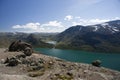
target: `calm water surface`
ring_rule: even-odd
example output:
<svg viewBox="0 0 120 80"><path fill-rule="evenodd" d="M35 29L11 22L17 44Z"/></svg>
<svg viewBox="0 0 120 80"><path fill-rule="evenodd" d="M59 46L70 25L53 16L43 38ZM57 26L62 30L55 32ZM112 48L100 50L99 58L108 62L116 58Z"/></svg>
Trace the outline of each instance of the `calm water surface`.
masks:
<svg viewBox="0 0 120 80"><path fill-rule="evenodd" d="M116 53L101 53L87 52L76 50L68 50L56 49L42 48L36 48L35 50L39 51L46 55L53 56L66 60L74 62L89 63L89 64L93 61L98 59L102 61L102 66L113 69L118 70L120 71L120 54Z"/></svg>

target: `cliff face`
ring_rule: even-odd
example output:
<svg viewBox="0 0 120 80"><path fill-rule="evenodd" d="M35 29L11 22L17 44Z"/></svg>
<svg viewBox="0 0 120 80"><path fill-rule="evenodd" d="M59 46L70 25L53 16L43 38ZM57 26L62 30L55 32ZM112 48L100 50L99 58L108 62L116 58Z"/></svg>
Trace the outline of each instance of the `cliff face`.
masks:
<svg viewBox="0 0 120 80"><path fill-rule="evenodd" d="M24 54L21 52L8 52L4 50L6 49L0 49L0 80L119 80L120 78L120 72L101 67L96 67L89 64L77 63L70 62L62 60L57 58L44 55L36 53L34 53L30 56L23 57L19 57L19 64L15 66L7 66L7 64L4 64L4 63L6 59L7 58L11 59L10 58L22 55Z"/></svg>

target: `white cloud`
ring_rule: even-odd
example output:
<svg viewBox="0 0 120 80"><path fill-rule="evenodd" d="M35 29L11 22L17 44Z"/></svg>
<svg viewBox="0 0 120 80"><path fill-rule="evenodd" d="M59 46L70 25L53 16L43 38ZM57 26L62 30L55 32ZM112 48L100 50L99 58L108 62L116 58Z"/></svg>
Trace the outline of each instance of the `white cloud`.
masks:
<svg viewBox="0 0 120 80"><path fill-rule="evenodd" d="M109 19L93 19L89 20L89 22L95 24L93 23L97 24L95 23L100 23L109 21Z"/></svg>
<svg viewBox="0 0 120 80"><path fill-rule="evenodd" d="M73 19L73 16L69 15L65 16L64 20L65 20L69 21Z"/></svg>
<svg viewBox="0 0 120 80"><path fill-rule="evenodd" d="M40 25L43 27L47 26L52 27L63 27L62 22L54 21L48 21L50 22Z"/></svg>
<svg viewBox="0 0 120 80"><path fill-rule="evenodd" d="M28 23L24 25L16 25L11 28L15 29L26 29L37 30L39 28L40 24L41 23Z"/></svg>
<svg viewBox="0 0 120 80"><path fill-rule="evenodd" d="M112 19L101 19L95 18L97 19L85 19L79 16L75 16L69 15L67 16L63 19L69 21L69 23L67 23L71 26L80 25L85 25L83 26L89 25L93 25L102 23L114 20L120 19L120 17L116 17ZM71 19L72 19L72 20L71 21Z"/></svg>
<svg viewBox="0 0 120 80"><path fill-rule="evenodd" d="M14 29L14 31L21 32L19 31L24 32L59 32L63 31L68 28L72 26L79 25L85 25L83 26L89 25L93 25L103 23L108 21L120 19L119 17L117 17L113 19L85 19L79 16L75 16L69 15L65 17L64 20L66 21L56 21L58 20L51 21L41 24L37 22L38 23L29 23L22 25L16 25L12 26L12 29Z"/></svg>
<svg viewBox="0 0 120 80"><path fill-rule="evenodd" d="M78 25L82 25L82 23L78 22L72 22L72 26Z"/></svg>
<svg viewBox="0 0 120 80"><path fill-rule="evenodd" d="M75 21L72 22L72 25L82 25L86 26L87 25L91 25L103 23L111 20L112 19L82 19L80 18L79 20Z"/></svg>
<svg viewBox="0 0 120 80"><path fill-rule="evenodd" d="M64 30L64 25L63 27L62 22L54 21L50 21L44 24L39 25L41 24L39 23L28 23L24 25L18 25L12 26L13 29L17 31L26 32L60 32Z"/></svg>
<svg viewBox="0 0 120 80"><path fill-rule="evenodd" d="M42 32L60 32L66 29L64 27L62 23L63 22L59 22L55 20L56 21L50 21L47 23L41 25L40 27L45 30L42 30Z"/></svg>
<svg viewBox="0 0 120 80"><path fill-rule="evenodd" d="M106 22L114 19L83 19L82 17L78 16L67 15L64 19L64 20L69 21L69 25L72 26L77 25L84 25L84 26L88 25L92 25L101 23ZM119 19L117 16L115 19ZM71 24L72 25L70 25L70 24Z"/></svg>
<svg viewBox="0 0 120 80"><path fill-rule="evenodd" d="M120 20L120 17L115 17L115 20L119 20L118 19Z"/></svg>

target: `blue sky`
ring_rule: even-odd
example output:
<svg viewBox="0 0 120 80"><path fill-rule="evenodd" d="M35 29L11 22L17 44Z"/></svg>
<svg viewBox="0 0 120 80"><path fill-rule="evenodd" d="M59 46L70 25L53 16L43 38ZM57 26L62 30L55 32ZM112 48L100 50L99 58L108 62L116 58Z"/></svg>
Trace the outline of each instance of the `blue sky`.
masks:
<svg viewBox="0 0 120 80"><path fill-rule="evenodd" d="M60 32L74 25L89 25L96 24L112 20L120 19L120 0L0 0L0 32L8 31L13 32Z"/></svg>

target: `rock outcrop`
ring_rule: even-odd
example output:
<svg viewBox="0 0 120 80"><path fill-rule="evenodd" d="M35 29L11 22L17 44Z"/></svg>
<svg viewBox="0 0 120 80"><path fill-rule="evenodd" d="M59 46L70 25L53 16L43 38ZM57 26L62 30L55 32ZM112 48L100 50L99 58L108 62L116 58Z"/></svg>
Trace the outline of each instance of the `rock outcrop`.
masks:
<svg viewBox="0 0 120 80"><path fill-rule="evenodd" d="M28 47L32 49L32 47L29 43L23 42L21 40L17 40L13 42L12 42L10 46L9 47L9 51L23 51Z"/></svg>
<svg viewBox="0 0 120 80"><path fill-rule="evenodd" d="M100 67L101 63L101 61L100 60L96 60L92 62L92 65L98 67Z"/></svg>
<svg viewBox="0 0 120 80"><path fill-rule="evenodd" d="M25 42L20 41L22 40L18 40L16 41L15 41L12 43L11 44L9 47L9 50L7 51L17 52L15 51L19 52L20 52L20 51L24 53L25 54L19 54L15 56L13 56L9 58L7 57L4 63L5 64L7 65L5 66L16 66L20 63L26 62L24 60L28 61L24 58L26 58L26 56L31 56L33 52L32 46L29 44ZM30 61L30 63L31 63L31 62Z"/></svg>
<svg viewBox="0 0 120 80"><path fill-rule="evenodd" d="M26 56L30 56L32 54L33 50L32 45L28 44L30 43L22 42L21 40L17 40L13 42L12 41L11 45L10 45L8 50L11 51L23 51Z"/></svg>

